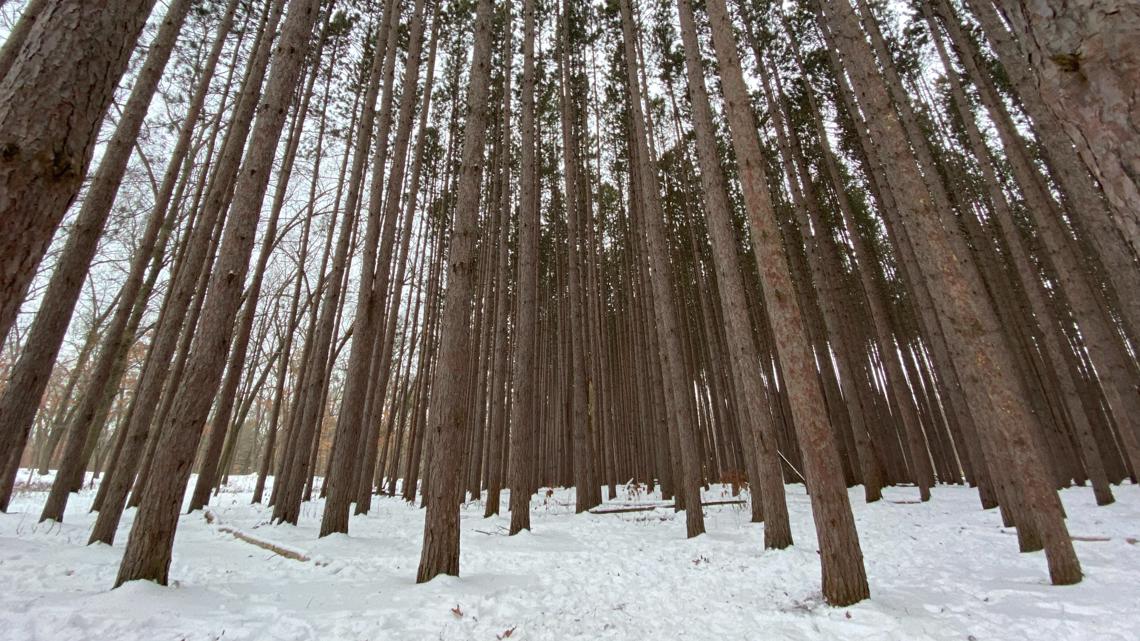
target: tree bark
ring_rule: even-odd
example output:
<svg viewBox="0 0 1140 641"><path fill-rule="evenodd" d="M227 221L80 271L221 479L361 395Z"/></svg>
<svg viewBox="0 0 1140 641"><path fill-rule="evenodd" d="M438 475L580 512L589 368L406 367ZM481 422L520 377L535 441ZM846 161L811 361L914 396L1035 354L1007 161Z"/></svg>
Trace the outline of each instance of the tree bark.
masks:
<svg viewBox="0 0 1140 641"><path fill-rule="evenodd" d="M62 218L78 194L93 153L99 128L155 0L117 0L101 3L77 3L65 0L54 0L42 7L32 6L39 11L8 71L0 80L0 306L0 338L7 335L38 266ZM7 461L21 437L18 424L0 425L0 460Z"/></svg>
<svg viewBox="0 0 1140 641"><path fill-rule="evenodd" d="M466 403L463 397L466 381L469 345L468 326L474 291L475 234L481 199L480 195L491 64L492 0L479 0L476 7L474 48L467 99L469 112L465 126L461 175L458 181L448 269L448 288L444 298L440 339L441 350L432 391L428 426L431 448L427 491L431 493L427 503L423 545L416 583L425 583L440 574L458 575L460 539L459 522L459 505L462 492L462 454L463 432L467 424Z"/></svg>
<svg viewBox="0 0 1140 641"><path fill-rule="evenodd" d="M712 114L702 68L693 13L689 0L679 0L678 5L693 116L709 234L712 245L716 277L730 356L729 367L737 398L745 406L742 441L749 450L744 457L755 459L759 477L754 482L763 506L765 548L781 549L793 544L784 493L784 486L770 409L765 402L767 394L760 376L761 361L755 345L737 254L737 246L727 196L725 179L717 153Z"/></svg>
<svg viewBox="0 0 1140 641"><path fill-rule="evenodd" d="M309 46L310 37L319 12L320 0L304 0L291 4L250 139L249 149L235 187L235 196L221 248L219 264L209 284L207 303L187 368L187 374L160 437L161 443L154 465L156 473L147 488L136 517L115 584L142 579L166 585L179 509L201 432L221 378L246 275L259 215L278 141Z"/></svg>
<svg viewBox="0 0 1140 641"><path fill-rule="evenodd" d="M1140 102L1140 8L1129 0L1082 0L1076 3L1057 0L996 0L995 4L1003 9L1028 58L1033 77L1046 104L1061 123L1083 160L1100 182L1115 214L1115 223L1136 254L1140 254L1140 127L1135 118Z"/></svg>
<svg viewBox="0 0 1140 641"><path fill-rule="evenodd" d="M523 41L524 62L521 89L521 107L520 120L521 132L518 233L516 337L512 376L515 386L510 418L510 476L509 480L511 520L509 531L511 535L530 528L530 502L532 491L531 479L535 465L535 437L538 429L534 419L534 397L537 386L536 343L538 278L537 267L540 214L536 195L537 177L535 142L535 0L524 0L523 15L524 30Z"/></svg>
<svg viewBox="0 0 1140 641"><path fill-rule="evenodd" d="M1057 502L1049 498L1050 486L1032 434L1035 426L996 315L980 285L980 279L968 257L955 255L949 231L939 226L940 214L934 210L882 78L877 74L871 52L848 0L828 4L824 12L822 2L813 2L821 18L821 27L828 29L846 59L863 108L877 116L868 122L886 160L889 185L899 193L898 203L908 222L907 234L915 246L924 276L930 287L951 352L969 398L974 399L989 422L981 435L990 452L1003 448L1014 468L1006 476L1027 507L1029 523L1019 523L1023 527L1036 526L1044 542L1054 584L1078 583L1082 575Z"/></svg>
<svg viewBox="0 0 1140 641"><path fill-rule="evenodd" d="M804 331L801 311L797 303L786 253L780 243L780 235L770 194L755 120L744 81L731 25L723 0L709 0L713 37L725 98L725 109L740 170L740 179L752 234L753 250L758 266L765 304L793 416L796 436L800 444L821 554L824 596L832 605L848 605L867 598L869 593L861 550L834 440L825 415L826 411L811 349Z"/></svg>
<svg viewBox="0 0 1140 641"><path fill-rule="evenodd" d="M53 364L60 348L81 289L124 175L146 113L192 3L188 0L178 0L169 7L159 31L151 45L145 63L140 71L115 132L105 151L45 294L18 363L0 401L0 430L29 430ZM41 520L61 520L67 492L62 486L45 505Z"/></svg>

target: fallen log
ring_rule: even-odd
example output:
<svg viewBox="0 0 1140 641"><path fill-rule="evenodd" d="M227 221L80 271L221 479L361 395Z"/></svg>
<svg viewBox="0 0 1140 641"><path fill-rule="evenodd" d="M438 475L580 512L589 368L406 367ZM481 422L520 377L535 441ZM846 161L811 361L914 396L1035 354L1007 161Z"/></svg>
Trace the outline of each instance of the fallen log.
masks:
<svg viewBox="0 0 1140 641"><path fill-rule="evenodd" d="M302 552L288 548L276 543L251 535L231 526L222 524L218 518L212 511L207 509L203 513L207 523L213 525L217 531L229 534L237 539L266 550L270 551L283 557L301 562L310 562L310 557Z"/></svg>
<svg viewBox="0 0 1140 641"><path fill-rule="evenodd" d="M595 508L588 511L592 514L610 514L629 513L653 511L659 508L666 509L673 509L675 504L669 503L667 504L661 504L639 505L614 508ZM702 507L722 505L743 505L747 502L742 499L729 499L725 500L712 500L702 502Z"/></svg>
<svg viewBox="0 0 1140 641"><path fill-rule="evenodd" d="M1104 536L1076 535L1070 535L1071 540L1083 542L1110 542L1116 540L1112 537ZM1133 537L1125 537L1121 540L1130 545L1140 545L1140 539ZM1017 535L1015 530L1002 529L1001 532L1008 535Z"/></svg>

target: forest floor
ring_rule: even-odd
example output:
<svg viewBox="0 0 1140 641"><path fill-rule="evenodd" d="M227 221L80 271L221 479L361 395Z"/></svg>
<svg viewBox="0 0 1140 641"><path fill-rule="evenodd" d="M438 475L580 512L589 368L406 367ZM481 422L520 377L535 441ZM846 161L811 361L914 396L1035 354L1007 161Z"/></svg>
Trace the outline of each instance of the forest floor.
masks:
<svg viewBox="0 0 1140 641"><path fill-rule="evenodd" d="M873 597L851 608L831 608L822 601L814 528L803 486L788 486L795 547L778 552L762 549L762 525L750 523L747 505L706 507L707 535L686 541L684 519L670 509L602 515L573 513L573 492L560 490L534 497L533 532L507 537L508 516L483 520L481 502L467 503L462 512L461 577L442 577L422 586L414 583L423 529L423 511L394 498L375 497L370 515L353 517L350 534L317 539L322 504L305 503L299 526L272 526L267 508L250 504L251 477L237 477L213 500L211 524L201 512L181 517L168 587L138 581L110 591L135 510L127 511L114 546L88 547L90 490L72 498L63 524L36 524L49 479L38 477L14 498L10 514L0 514L0 638L20 641L110 639L127 641L206 640L505 640L573 639L730 640L1028 640L1121 641L1137 639L1140 617L1140 487L1116 487L1117 504L1097 509L1089 488L1061 492L1086 580L1072 587L1050 587L1043 553L1018 554L1015 534L1002 528L996 511L981 511L975 491L956 487L935 487L933 502L918 505L914 488L888 488L884 500L867 506L858 487L851 492ZM616 503L654 503L659 496L630 496L623 488ZM235 537L233 533L274 544L285 556ZM729 498L725 489L714 485L706 500Z"/></svg>

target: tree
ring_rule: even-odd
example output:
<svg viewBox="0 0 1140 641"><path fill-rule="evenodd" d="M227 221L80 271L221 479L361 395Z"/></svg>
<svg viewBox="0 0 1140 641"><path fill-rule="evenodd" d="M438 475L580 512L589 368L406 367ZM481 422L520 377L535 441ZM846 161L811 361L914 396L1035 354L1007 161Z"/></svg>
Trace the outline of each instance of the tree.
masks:
<svg viewBox="0 0 1140 641"><path fill-rule="evenodd" d="M534 413L534 401L537 369L535 356L537 301L537 257L540 217L536 192L537 174L535 147L535 0L524 0L523 15L523 69L521 85L521 112L520 117L521 137L518 224L518 256L516 274L518 293L516 332L512 379L515 387L510 414L510 506L511 514L510 535L530 529L530 502L532 491L532 473L535 456L535 436L537 429Z"/></svg>
<svg viewBox="0 0 1140 641"><path fill-rule="evenodd" d="M180 504L205 420L222 375L254 240L254 234L278 141L309 46L310 36L319 12L321 0L304 0L291 4L273 60L273 65L251 134L249 148L235 188L235 197L221 246L219 266L210 281L206 311L190 357L185 383L174 399L174 406L159 438L163 442L154 464L158 472L144 493L115 583L116 587L129 580L151 580L166 585Z"/></svg>
<svg viewBox="0 0 1140 641"><path fill-rule="evenodd" d="M460 538L458 518L462 489L462 439L467 420L464 395L469 346L468 325L474 292L475 231L480 204L480 192L491 67L491 0L477 0L474 45L467 99L469 111L464 130L461 174L458 181L447 274L448 278L441 317L439 362L432 390L428 429L431 446L427 483L428 493L423 546L417 577L417 583L425 583L440 574L458 575Z"/></svg>
<svg viewBox="0 0 1140 641"><path fill-rule="evenodd" d="M1140 254L1140 181L1140 130L1132 118L1137 88L1140 84L1140 7L1126 0L1096 0L1076 6L1057 0L998 0L994 3L1004 11L1021 45L1041 96L1073 142L1079 154L1102 185L1115 214L1115 223L1136 254Z"/></svg>
<svg viewBox="0 0 1140 641"><path fill-rule="evenodd" d="M724 176L718 155L711 110L702 67L693 12L689 0L678 0L678 8L685 52L685 59L709 233L712 245L722 312L726 322L731 376L738 401L744 405L740 415L747 420L742 426L745 457L756 457L760 478L755 480L763 506L765 548L781 549L793 544L784 492L784 486L770 409L765 402L767 394L760 377L761 360L756 349L737 256L736 242Z"/></svg>
<svg viewBox="0 0 1140 641"><path fill-rule="evenodd" d="M155 0L116 0L98 4L53 0L46 7L34 2L32 9L39 12L0 83L0 257L0 336L7 336L31 280L62 218L78 194L93 153L99 127ZM0 461L8 461L20 444L20 424L6 424L0 427Z"/></svg>
<svg viewBox="0 0 1140 641"><path fill-rule="evenodd" d="M890 187L898 191L900 206L914 213L905 217L914 230L904 230L919 256L924 278L929 283L954 361L969 397L987 402L980 409L988 419L982 436L989 452L1006 453L1015 467L1007 477L1025 506L1025 516L1017 525L1040 534L1044 543L1054 584L1077 583L1082 575L1057 502L1049 498L1051 492L1037 446L1032 437L1033 421L1020 380L1012 365L1013 358L1003 338L995 311L984 298L975 265L952 249L950 233L940 222L939 212L932 211L931 201L906 140L900 121L890 102L886 85L875 69L869 45L865 41L849 2L831 3L825 10L820 2L812 2L820 17L820 27L829 32L848 63L861 106L878 117L868 120L884 158Z"/></svg>
<svg viewBox="0 0 1140 641"><path fill-rule="evenodd" d="M766 310L773 333L793 416L796 434L804 460L821 554L824 597L833 605L844 605L857 602L869 596L862 554L832 435L826 423L823 398L816 377L814 358L803 331L801 313L794 295L786 257L779 243L779 235L762 160L754 114L751 110L731 26L723 0L709 0L713 39L725 95L725 109L740 169L741 183L752 232L753 249L759 269Z"/></svg>
<svg viewBox="0 0 1140 641"><path fill-rule="evenodd" d="M56 266L17 366L0 399L0 429L24 432L21 447L26 439L53 363L58 353L82 286L120 185L148 108L192 3L188 0L178 0L169 7L128 100L117 128L101 160L60 259ZM63 500L71 480L69 475L65 480L58 477L61 487L55 498L46 505L41 519L62 520ZM9 464L3 472L14 476L16 465ZM18 460L20 447L13 454Z"/></svg>
<svg viewBox="0 0 1140 641"><path fill-rule="evenodd" d="M224 227L224 215L240 165L247 135L259 101L258 97L272 48L272 38L264 35L274 31L282 13L283 0L272 0L261 18L264 29L258 39L251 60L217 164L212 173L183 254L182 262L168 291L143 372L136 389L115 470L100 486L108 488L100 504L99 511L89 542L112 543L130 490L140 472L146 474L147 468L143 463L149 443L157 444L151 423L161 414L159 404L169 378L178 379L177 375L171 376L172 362L181 342L189 344L196 323L187 321L187 314L193 320L202 308L199 281L206 278L216 237ZM178 372L185 359L180 359L173 371ZM182 327L185 321L189 331L184 334Z"/></svg>

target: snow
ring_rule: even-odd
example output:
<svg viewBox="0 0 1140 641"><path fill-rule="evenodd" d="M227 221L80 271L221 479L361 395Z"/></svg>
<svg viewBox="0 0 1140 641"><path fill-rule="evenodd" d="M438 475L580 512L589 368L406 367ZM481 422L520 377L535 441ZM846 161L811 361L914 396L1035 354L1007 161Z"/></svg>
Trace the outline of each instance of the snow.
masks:
<svg viewBox="0 0 1140 641"><path fill-rule="evenodd" d="M1098 509L1088 488L1062 491L1076 547L1087 577L1079 586L1050 587L1043 554L1018 554L1015 535L1002 528L996 511L981 511L974 490L939 486L931 503L913 504L914 488L887 488L884 502L863 504L859 487L851 491L873 598L850 608L832 608L822 602L814 529L802 485L787 488L796 547L779 552L762 549L762 525L750 523L746 504L706 507L707 535L685 540L683 516L666 509L610 515L573 514L573 491L559 489L534 497L533 532L506 537L509 516L483 520L480 501L463 506L461 577L442 577L424 585L415 585L424 511L393 498L376 497L370 515L352 517L350 534L318 539L320 502L305 504L299 526L269 526L269 509L249 504L253 478L237 477L211 502L212 524L200 512L181 517L168 587L138 581L110 591L134 511L127 510L114 547L85 545L93 518L87 513L94 491L73 495L63 524L36 524L45 493L40 480L14 497L11 513L0 515L0 639L31 640L415 640L666 639L765 640L1133 640L1140 625L1140 487L1114 487L1118 503ZM292 552L308 561L286 558L235 536L235 532ZM630 496L623 489L617 503L659 503L659 495ZM714 485L705 498L726 499L727 490Z"/></svg>

